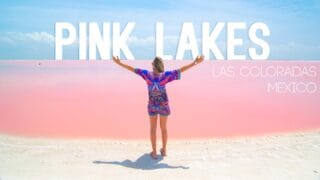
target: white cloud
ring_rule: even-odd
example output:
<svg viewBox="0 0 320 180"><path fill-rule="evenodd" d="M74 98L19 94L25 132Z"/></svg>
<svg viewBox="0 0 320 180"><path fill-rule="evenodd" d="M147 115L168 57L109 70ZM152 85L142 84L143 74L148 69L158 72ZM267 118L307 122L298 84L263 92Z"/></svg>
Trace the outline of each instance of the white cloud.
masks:
<svg viewBox="0 0 320 180"><path fill-rule="evenodd" d="M54 36L46 32L32 32L28 33L16 32L8 32L1 35L0 36L0 42L12 44L18 44L21 42L35 42L51 44L54 42Z"/></svg>
<svg viewBox="0 0 320 180"><path fill-rule="evenodd" d="M55 41L54 40L54 39L53 35L50 34L46 32L35 32L31 33L26 33L25 35L29 38L35 41L51 42Z"/></svg>
<svg viewBox="0 0 320 180"><path fill-rule="evenodd" d="M142 37L133 36L129 37L127 41L129 43L127 44L132 44L140 46L151 45L155 43L155 38L151 36L143 37Z"/></svg>
<svg viewBox="0 0 320 180"><path fill-rule="evenodd" d="M7 44L14 44L14 40L13 40L10 38L6 36L0 36L0 42Z"/></svg>

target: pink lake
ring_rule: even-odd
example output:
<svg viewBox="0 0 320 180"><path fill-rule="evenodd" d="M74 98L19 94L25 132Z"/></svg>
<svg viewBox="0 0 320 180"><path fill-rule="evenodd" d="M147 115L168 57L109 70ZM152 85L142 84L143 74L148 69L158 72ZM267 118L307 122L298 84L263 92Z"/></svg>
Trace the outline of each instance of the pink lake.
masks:
<svg viewBox="0 0 320 180"><path fill-rule="evenodd" d="M121 138L132 139L149 137L149 122L147 112L147 87L142 78L129 71L122 69L110 61L28 61L8 61L2 60L0 64L0 133L28 136L55 137L86 137ZM320 89L313 93L285 93L267 92L267 82L285 81L289 82L294 81L313 82L320 87L320 63L312 62L232 61L207 61L182 74L181 79L167 84L167 88L172 113L168 120L169 138L193 138L226 137L244 135L254 135L281 132L307 130L320 128ZM287 77L242 77L236 73L234 77L216 76L218 71L222 67L233 67L236 71L245 66L255 66L265 68L269 66L280 66L284 67L297 66L315 66L316 76L310 77L296 77L291 79ZM188 61L165 61L166 69L174 69L190 62ZM151 61L128 61L131 66L151 69Z"/></svg>

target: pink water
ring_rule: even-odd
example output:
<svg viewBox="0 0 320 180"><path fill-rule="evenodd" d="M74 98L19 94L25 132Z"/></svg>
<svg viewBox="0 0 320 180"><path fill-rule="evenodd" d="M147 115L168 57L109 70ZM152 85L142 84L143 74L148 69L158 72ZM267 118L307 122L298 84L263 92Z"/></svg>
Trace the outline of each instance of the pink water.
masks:
<svg viewBox="0 0 320 180"><path fill-rule="evenodd" d="M149 133L149 123L146 106L147 102L147 90L145 82L138 76L117 66L109 61L0 61L0 133L5 133L32 136L59 137L95 137L118 138L147 138ZM316 66L319 75L320 63L310 62L252 62L208 61L182 74L181 80L173 82L167 85L172 113L168 120L168 129L170 138L198 138L261 134L277 132L292 131L320 128L320 113L319 109L320 95L319 90L313 94L303 93L298 94L288 93L279 94L267 92L266 87L266 81L276 81L278 78L242 78L238 75L234 78L222 77L217 78L213 76L213 69L227 65L233 65L236 69L243 65L256 65L263 66L280 64L284 66L297 65L311 65ZM129 63L135 67L150 68L151 61L130 61ZM166 69L173 69L189 62L187 61L172 61L166 63ZM320 86L320 77L309 78L314 81Z"/></svg>

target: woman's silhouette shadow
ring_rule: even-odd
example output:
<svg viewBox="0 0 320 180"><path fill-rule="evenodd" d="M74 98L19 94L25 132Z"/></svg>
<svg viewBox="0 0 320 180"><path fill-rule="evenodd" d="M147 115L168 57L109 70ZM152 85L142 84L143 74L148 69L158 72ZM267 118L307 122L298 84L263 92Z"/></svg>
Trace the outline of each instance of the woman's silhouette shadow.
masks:
<svg viewBox="0 0 320 180"><path fill-rule="evenodd" d="M159 163L163 158L162 156L158 156L157 159L152 159L149 153L142 154L139 158L134 161L127 159L121 162L119 161L107 161L97 160L92 162L95 164L107 164L118 165L130 168L146 170L150 170L167 168L174 169L178 168L185 169L189 169L189 167L181 166L172 166L165 163Z"/></svg>

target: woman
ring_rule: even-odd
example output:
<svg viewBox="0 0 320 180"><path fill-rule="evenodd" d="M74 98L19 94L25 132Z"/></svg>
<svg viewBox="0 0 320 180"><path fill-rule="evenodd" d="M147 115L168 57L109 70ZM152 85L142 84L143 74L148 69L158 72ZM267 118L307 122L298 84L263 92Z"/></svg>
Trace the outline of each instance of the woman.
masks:
<svg viewBox="0 0 320 180"><path fill-rule="evenodd" d="M152 147L152 151L150 154L153 159L157 159L156 144L156 139L157 119L159 118L160 122L160 126L162 135L162 147L160 150L162 156L166 156L167 134L167 129L166 124L168 117L170 114L170 110L168 98L166 91L165 85L169 82L180 79L180 74L185 71L203 61L205 56L197 56L193 62L178 69L170 71L164 71L164 67L163 60L159 57L155 57L152 63L152 71L150 71L138 68L134 68L120 61L119 57L113 56L113 61L117 64L124 68L137 74L143 78L146 82L148 86L148 94L149 98L148 107L148 112L150 119L150 136Z"/></svg>

